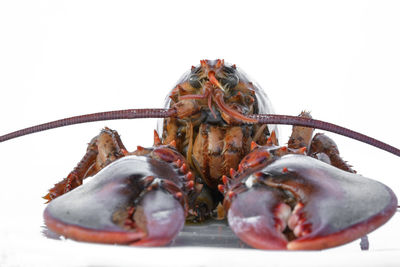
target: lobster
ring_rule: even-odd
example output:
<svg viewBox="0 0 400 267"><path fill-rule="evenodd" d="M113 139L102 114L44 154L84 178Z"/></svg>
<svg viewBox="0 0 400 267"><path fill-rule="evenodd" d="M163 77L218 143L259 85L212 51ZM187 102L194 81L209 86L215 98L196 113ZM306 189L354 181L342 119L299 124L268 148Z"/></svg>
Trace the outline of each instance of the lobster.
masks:
<svg viewBox="0 0 400 267"><path fill-rule="evenodd" d="M364 142L400 156L400 150L380 141L337 125L313 119L307 111L297 116L277 115L272 113L271 106L264 92L235 66L219 60L201 60L199 66L193 66L170 92L164 109L133 109L96 113L63 119L31 127L0 136L0 142L32 133L68 125L93 121L119 119L162 118L158 131L154 131L154 145L150 147L138 146L135 151L129 152L124 146L118 133L106 127L90 141L84 156L66 178L54 185L44 197L49 203L44 212L45 223L51 231L78 241L145 246L161 246L171 243L183 228L185 221L200 222L212 218L227 219L229 226L242 241L255 248L285 250L318 250L342 245L364 236L381 226L393 216L397 208L397 198L390 188L378 182L360 175L342 158L334 141L325 134L314 134L314 129L320 129L343 135ZM278 124L294 125L287 145L279 145L276 127L271 126Z"/></svg>

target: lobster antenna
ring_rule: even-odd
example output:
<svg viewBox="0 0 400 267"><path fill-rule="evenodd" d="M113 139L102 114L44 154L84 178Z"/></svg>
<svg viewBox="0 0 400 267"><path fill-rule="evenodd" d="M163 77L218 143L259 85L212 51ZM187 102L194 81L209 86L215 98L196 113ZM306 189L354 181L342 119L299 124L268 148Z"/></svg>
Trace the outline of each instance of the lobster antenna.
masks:
<svg viewBox="0 0 400 267"><path fill-rule="evenodd" d="M164 118L176 116L176 110L173 108L169 109L131 109L103 112L71 117L42 124L30 127L0 136L0 142L2 142L15 138L33 133L70 125L90 122L108 120L127 119L150 118ZM277 124L301 126L324 130L348 137L371 145L400 157L400 150L390 145L368 136L351 130L331 123L304 117L273 114L255 114L248 117L257 121L256 123L263 124Z"/></svg>
<svg viewBox="0 0 400 267"><path fill-rule="evenodd" d="M305 117L271 114L258 114L254 115L250 115L249 117L257 120L259 124L276 124L291 125L307 127L328 131L334 133L354 139L359 141L373 146L388 152L400 157L400 149L399 149L388 144L368 136L341 126L334 124L326 122Z"/></svg>
<svg viewBox="0 0 400 267"><path fill-rule="evenodd" d="M15 138L34 133L51 129L66 126L83 123L107 120L127 119L150 118L165 118L170 117L174 115L176 111L173 109L127 109L125 110L120 110L104 112L95 113L71 117L42 124L30 127L12 132L2 136L0 136L0 142L2 142Z"/></svg>

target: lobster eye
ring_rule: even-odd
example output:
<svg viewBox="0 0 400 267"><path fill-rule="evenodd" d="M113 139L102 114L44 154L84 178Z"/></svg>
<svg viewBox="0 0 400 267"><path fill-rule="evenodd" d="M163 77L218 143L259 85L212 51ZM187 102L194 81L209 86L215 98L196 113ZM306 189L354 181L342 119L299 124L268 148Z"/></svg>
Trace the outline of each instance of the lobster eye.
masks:
<svg viewBox="0 0 400 267"><path fill-rule="evenodd" d="M191 74L189 77L189 84L193 87L197 89L201 87L201 83L199 78L197 74Z"/></svg>
<svg viewBox="0 0 400 267"><path fill-rule="evenodd" d="M239 78L236 72L236 71L235 67L231 66L223 66L222 70L225 75L225 77L221 78L220 81L223 85L224 86L228 88L235 88L239 81Z"/></svg>
<svg viewBox="0 0 400 267"><path fill-rule="evenodd" d="M221 79L221 83L228 88L235 88L239 81L239 77L235 74L230 74L223 78Z"/></svg>

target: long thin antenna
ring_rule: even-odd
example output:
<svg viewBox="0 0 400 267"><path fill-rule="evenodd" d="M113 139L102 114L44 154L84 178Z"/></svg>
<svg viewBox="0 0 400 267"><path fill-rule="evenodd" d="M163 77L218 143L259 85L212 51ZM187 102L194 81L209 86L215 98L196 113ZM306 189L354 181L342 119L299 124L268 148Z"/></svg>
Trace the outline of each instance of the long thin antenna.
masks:
<svg viewBox="0 0 400 267"><path fill-rule="evenodd" d="M51 129L70 125L96 121L123 119L152 118L164 118L176 116L176 110L172 108L170 109L132 109L102 112L78 116L67 118L30 127L7 134L0 137L0 142L2 142L25 135ZM280 124L301 126L324 130L348 137L371 145L400 157L400 150L397 148L368 136L334 124L318 120L303 117L272 114L258 114L254 115L250 115L249 118L254 119L260 124Z"/></svg>
<svg viewBox="0 0 400 267"><path fill-rule="evenodd" d="M286 115L264 114L259 114L248 116L257 120L261 124L277 124L292 125L308 127L327 131L331 132L351 138L359 141L373 146L388 152L400 157L400 151L399 149L388 144L368 136L341 126L326 122L305 117L292 116Z"/></svg>
<svg viewBox="0 0 400 267"><path fill-rule="evenodd" d="M42 124L30 127L9 133L0 137L0 142L2 142L15 138L34 133L51 129L65 126L89 122L108 120L126 119L149 118L164 118L173 116L175 113L175 109L129 109L125 110L118 110L114 111L102 112L90 114L71 117Z"/></svg>

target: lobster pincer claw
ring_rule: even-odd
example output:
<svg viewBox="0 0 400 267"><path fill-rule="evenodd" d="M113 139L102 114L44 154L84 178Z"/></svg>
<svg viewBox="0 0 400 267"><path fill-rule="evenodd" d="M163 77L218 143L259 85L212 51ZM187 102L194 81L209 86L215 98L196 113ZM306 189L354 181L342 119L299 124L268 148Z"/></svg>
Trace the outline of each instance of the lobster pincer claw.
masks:
<svg viewBox="0 0 400 267"><path fill-rule="evenodd" d="M49 229L68 238L90 242L127 244L145 246L159 246L167 244L172 241L183 227L188 208L187 192L194 186L186 181L187 175L178 167L160 158L160 153L171 160L176 159L177 155L168 148L148 149L148 155L142 156L132 155L124 157L112 163L94 176L91 180L79 187L51 201L44 212L45 222Z"/></svg>
<svg viewBox="0 0 400 267"><path fill-rule="evenodd" d="M378 182L359 175L343 171L313 158L302 155L285 155L256 172L236 179L230 187L230 196L225 196L225 205L228 209L228 222L235 233L245 242L254 247L264 249L317 250L333 247L344 244L359 238L378 228L392 217L397 208L397 199L391 189Z"/></svg>

